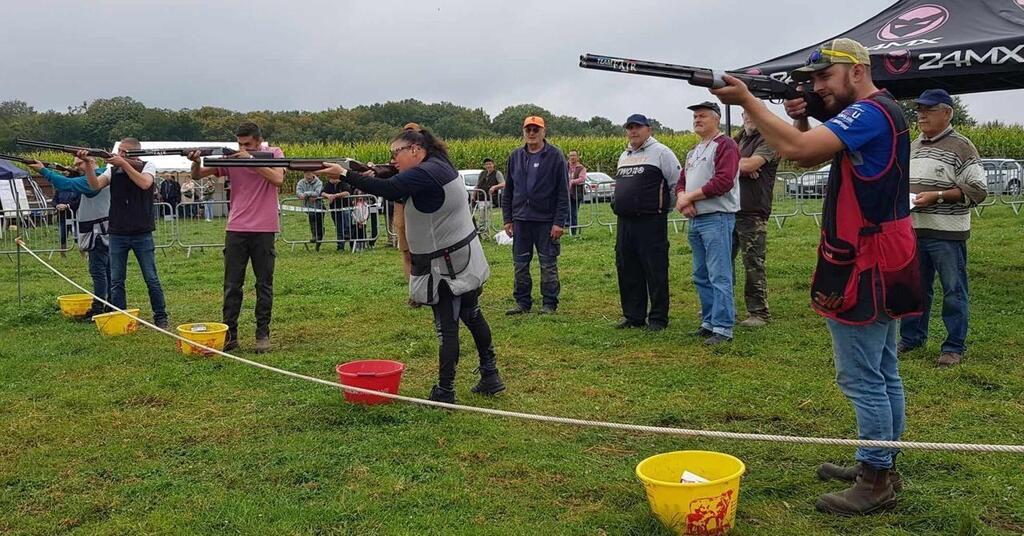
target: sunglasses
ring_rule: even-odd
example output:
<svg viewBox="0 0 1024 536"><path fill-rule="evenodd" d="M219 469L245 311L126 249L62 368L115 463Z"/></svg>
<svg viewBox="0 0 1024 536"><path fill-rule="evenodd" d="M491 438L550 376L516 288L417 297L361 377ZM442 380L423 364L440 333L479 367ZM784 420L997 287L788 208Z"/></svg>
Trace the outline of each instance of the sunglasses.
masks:
<svg viewBox="0 0 1024 536"><path fill-rule="evenodd" d="M394 158L403 151L405 150L414 148L415 147L414 143L409 145L406 145L401 147L390 150L390 154L391 158Z"/></svg>
<svg viewBox="0 0 1024 536"><path fill-rule="evenodd" d="M852 60L853 64L860 64L861 62L854 56L844 52L823 48L819 48L812 52L808 58L805 64L806 65L825 63L832 63L825 59L826 56L831 57L840 57Z"/></svg>
<svg viewBox="0 0 1024 536"><path fill-rule="evenodd" d="M536 133L541 131L542 129L539 127L531 125L532 126L527 126L523 128L523 131L529 133Z"/></svg>

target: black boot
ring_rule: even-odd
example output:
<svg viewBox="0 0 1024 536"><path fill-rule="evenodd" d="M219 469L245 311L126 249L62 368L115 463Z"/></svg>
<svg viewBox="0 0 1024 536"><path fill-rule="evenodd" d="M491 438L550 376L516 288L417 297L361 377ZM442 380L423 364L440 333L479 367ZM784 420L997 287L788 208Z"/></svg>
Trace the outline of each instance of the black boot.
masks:
<svg viewBox="0 0 1024 536"><path fill-rule="evenodd" d="M861 463L859 472L853 486L843 491L824 495L817 500L816 507L819 511L843 516L866 515L881 512L896 507L896 497L889 469L880 469Z"/></svg>
<svg viewBox="0 0 1024 536"><path fill-rule="evenodd" d="M861 464L856 464L852 466L842 466L829 463L824 463L817 468L817 475L822 481L837 480L854 483L861 469ZM902 491L902 481L901 476L894 464L889 473L895 493Z"/></svg>
<svg viewBox="0 0 1024 536"><path fill-rule="evenodd" d="M454 389L448 389L444 388L439 385L432 386L428 399L432 401L453 404L457 404L457 402Z"/></svg>
<svg viewBox="0 0 1024 536"><path fill-rule="evenodd" d="M496 369L491 372L483 372L481 369L481 377L477 384L471 390L471 392L486 395L495 395L505 390L506 387L501 378L499 373Z"/></svg>

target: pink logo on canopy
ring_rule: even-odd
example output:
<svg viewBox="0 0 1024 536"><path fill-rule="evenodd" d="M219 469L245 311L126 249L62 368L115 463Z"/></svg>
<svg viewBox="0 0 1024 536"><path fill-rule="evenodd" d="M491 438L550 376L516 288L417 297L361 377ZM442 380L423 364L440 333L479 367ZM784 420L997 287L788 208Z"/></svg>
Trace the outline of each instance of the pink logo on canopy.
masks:
<svg viewBox="0 0 1024 536"><path fill-rule="evenodd" d="M746 71L746 74L755 75L761 75L762 73L761 69L757 68L751 68ZM1024 2L1024 0L1020 0L1018 1Z"/></svg>
<svg viewBox="0 0 1024 536"><path fill-rule="evenodd" d="M912 59L909 50L899 50L888 52L884 58L884 65L887 71L892 75L899 75L908 72L912 66Z"/></svg>
<svg viewBox="0 0 1024 536"><path fill-rule="evenodd" d="M1016 0L1016 5L1022 9L1023 11L1024 9L1024 0Z"/></svg>
<svg viewBox="0 0 1024 536"><path fill-rule="evenodd" d="M934 31L944 25L950 18L949 12L942 6L931 4L926 4L914 8L905 12L886 23L877 33L878 40L891 41L917 37ZM1016 0L1019 6L1023 0Z"/></svg>

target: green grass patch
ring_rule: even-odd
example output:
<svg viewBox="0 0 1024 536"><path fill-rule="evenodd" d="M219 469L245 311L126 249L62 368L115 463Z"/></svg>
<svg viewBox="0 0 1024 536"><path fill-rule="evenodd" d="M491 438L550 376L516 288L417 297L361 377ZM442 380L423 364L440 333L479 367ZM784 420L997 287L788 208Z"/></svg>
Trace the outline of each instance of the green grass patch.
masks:
<svg viewBox="0 0 1024 536"><path fill-rule="evenodd" d="M1021 534L1024 530L1024 457L1011 455L905 452L899 462L907 483L896 512L868 518L839 519L814 512L815 497L841 487L813 477L818 462L851 460L852 449L676 438L549 425L403 405L360 407L346 403L339 392L214 358L188 358L176 353L172 340L144 330L130 337L102 339L92 325L64 320L57 314L56 295L75 292L32 260L22 257L24 302L18 302L13 259L0 259L0 534L244 533L253 534L660 534L633 470L641 458L678 449L712 449L730 453L747 462L735 535L845 534ZM671 233L671 320L669 330L656 334L611 329L619 314L612 237L606 228L588 227L581 238L565 238L560 263L563 301L557 316L505 317L512 288L511 251L490 243L485 246L493 275L482 298L509 391L491 400L471 394L476 354L465 330L457 394L467 404L580 418L736 431L843 437L855 436L854 412L835 385L830 342L824 323L806 304L818 230L805 215L769 230L768 269L773 324L764 330L739 330L731 347L708 350L687 334L697 326L697 300L690 278L690 256L685 233ZM338 362L384 357L407 363L402 393L424 397L436 376L436 343L429 308L409 309L397 251L383 247L357 255L278 244L272 354L252 356L254 324L251 272L240 326L241 356L329 380ZM999 205L975 220L970 249L972 316L968 357L951 371L934 368L943 331L937 308L928 347L903 356L901 365L908 396L908 440L1024 444L1024 377L1020 372L1024 288L1019 284L1024 218ZM220 249L210 246L187 255L178 247L159 253L158 262L173 323L220 320L222 271ZM129 265L128 300L149 315L144 285L133 259ZM86 263L75 253L51 262L88 287ZM302 216L286 221L285 237L305 237ZM218 239L218 228L194 229L194 237Z"/></svg>

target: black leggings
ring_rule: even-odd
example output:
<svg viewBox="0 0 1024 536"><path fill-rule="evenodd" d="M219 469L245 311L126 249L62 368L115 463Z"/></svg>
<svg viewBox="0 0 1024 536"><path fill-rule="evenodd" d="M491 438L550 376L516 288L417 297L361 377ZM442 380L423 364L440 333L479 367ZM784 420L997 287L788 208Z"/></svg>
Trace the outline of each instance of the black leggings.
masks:
<svg viewBox="0 0 1024 536"><path fill-rule="evenodd" d="M453 295L446 282L439 284L438 303L432 307L436 332L440 342L439 355L439 386L446 389L454 389L454 381L460 352L459 339L459 321L465 324L472 336L480 357L480 373L485 374L497 371L495 353L493 347L491 330L479 306L479 298L482 289L477 289L458 296Z"/></svg>

